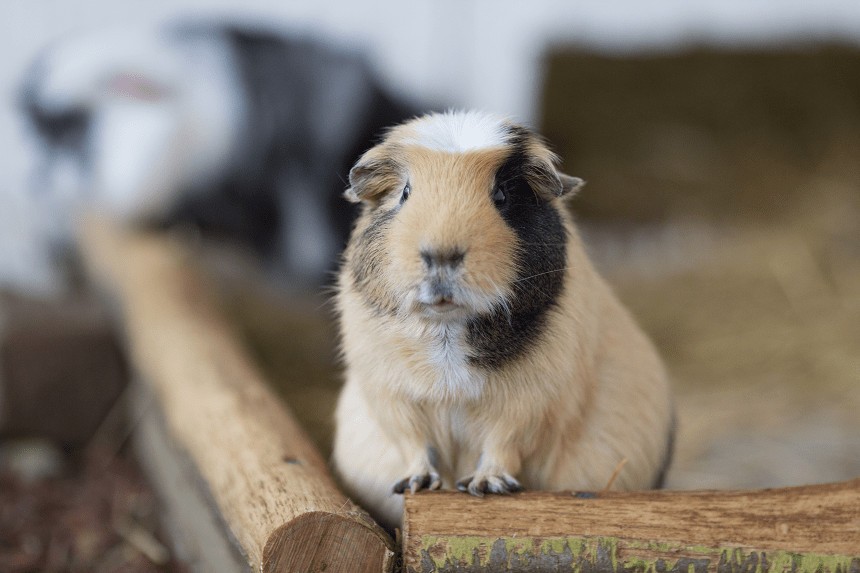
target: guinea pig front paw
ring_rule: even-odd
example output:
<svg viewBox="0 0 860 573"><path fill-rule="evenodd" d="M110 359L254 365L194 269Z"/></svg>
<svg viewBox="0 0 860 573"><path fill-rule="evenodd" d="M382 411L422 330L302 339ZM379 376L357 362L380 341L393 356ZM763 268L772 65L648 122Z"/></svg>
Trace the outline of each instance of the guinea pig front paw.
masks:
<svg viewBox="0 0 860 573"><path fill-rule="evenodd" d="M395 483L392 489L393 493L398 494L403 494L407 489L413 494L422 489L435 490L441 488L441 477L434 469L430 471L409 476Z"/></svg>
<svg viewBox="0 0 860 573"><path fill-rule="evenodd" d="M485 493L508 494L524 490L522 486L514 477L507 473L496 475L476 473L478 474L466 477L460 480L456 483L457 489L462 492L467 492L474 496L483 497Z"/></svg>

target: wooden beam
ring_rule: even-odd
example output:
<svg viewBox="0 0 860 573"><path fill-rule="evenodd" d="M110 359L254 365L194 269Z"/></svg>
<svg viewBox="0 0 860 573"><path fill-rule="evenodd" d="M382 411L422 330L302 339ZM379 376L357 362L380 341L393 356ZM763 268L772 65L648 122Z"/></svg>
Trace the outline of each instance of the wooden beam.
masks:
<svg viewBox="0 0 860 573"><path fill-rule="evenodd" d="M587 494L528 492L511 496L474 497L452 492L429 492L406 496L403 538L404 563L406 572L531 572L568 571L595 573L776 573L860 573L860 479L842 483L755 491L669 491Z"/></svg>
<svg viewBox="0 0 860 573"><path fill-rule="evenodd" d="M269 390L221 317L202 276L195 269L192 255L162 236L129 233L101 220L89 219L83 227L80 243L90 275L120 303L132 366L152 396L151 401L163 417L163 429L173 446L188 457L200 496L209 503L207 521L227 528L225 538L235 541L234 555L243 556L251 571L378 573L391 571L394 564L393 544L385 532L338 490L323 459L279 399Z"/></svg>

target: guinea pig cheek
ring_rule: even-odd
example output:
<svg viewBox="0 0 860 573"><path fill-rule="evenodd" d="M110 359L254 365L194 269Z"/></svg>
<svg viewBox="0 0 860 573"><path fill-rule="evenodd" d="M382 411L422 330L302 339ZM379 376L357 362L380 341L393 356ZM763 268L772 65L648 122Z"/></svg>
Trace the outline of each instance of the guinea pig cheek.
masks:
<svg viewBox="0 0 860 573"><path fill-rule="evenodd" d="M410 312L418 302L418 288L424 277L424 266L420 256L420 252L416 246L419 242L421 220L405 212L401 212L395 217L387 237L388 263L384 273L385 279L389 290L395 298L398 307L405 313ZM407 210L405 206L403 211Z"/></svg>
<svg viewBox="0 0 860 573"><path fill-rule="evenodd" d="M493 311L500 307L507 307L507 302L513 295L517 273L518 241L516 233L508 226L493 208L488 212L483 212L471 221L476 227L469 235L469 247L465 258L462 279L463 284L473 297L470 305L479 314Z"/></svg>

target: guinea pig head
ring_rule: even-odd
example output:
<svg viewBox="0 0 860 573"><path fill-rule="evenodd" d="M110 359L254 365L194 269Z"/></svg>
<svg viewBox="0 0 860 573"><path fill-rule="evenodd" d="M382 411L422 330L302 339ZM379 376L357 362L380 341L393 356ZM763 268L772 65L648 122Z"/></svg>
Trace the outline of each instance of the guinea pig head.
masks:
<svg viewBox="0 0 860 573"><path fill-rule="evenodd" d="M364 202L364 211L353 236L350 255L354 284L368 301L399 315L419 316L433 321L454 321L497 312L510 313L519 298L530 296L529 276L548 270L559 273L565 266L564 244L566 239L559 198L578 188L583 181L560 174L555 167L555 156L529 130L487 115L471 113L449 113L425 116L391 130L383 142L365 153L351 171L347 199Z"/></svg>

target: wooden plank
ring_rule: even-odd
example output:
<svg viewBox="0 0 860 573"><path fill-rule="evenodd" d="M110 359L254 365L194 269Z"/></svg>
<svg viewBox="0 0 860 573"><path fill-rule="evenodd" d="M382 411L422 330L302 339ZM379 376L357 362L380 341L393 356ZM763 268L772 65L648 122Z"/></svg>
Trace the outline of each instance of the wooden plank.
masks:
<svg viewBox="0 0 860 573"><path fill-rule="evenodd" d="M216 522L223 523L252 570L356 573L390 571L394 563L393 545L389 537L363 512L338 491L325 463L297 423L263 381L220 316L201 275L195 271L192 257L166 238L123 231L102 220L89 219L83 228L81 240L85 261L95 281L113 293L121 306L132 364L139 377L149 385L173 443L188 456L199 475Z"/></svg>
<svg viewBox="0 0 860 573"><path fill-rule="evenodd" d="M504 572L573 571L594 573L649 572L732 573L799 572L818 573L860 573L860 479L836 484L752 491L643 492L586 494L536 492L479 498L448 492L429 492L406 496L403 539L405 569L409 572Z"/></svg>

